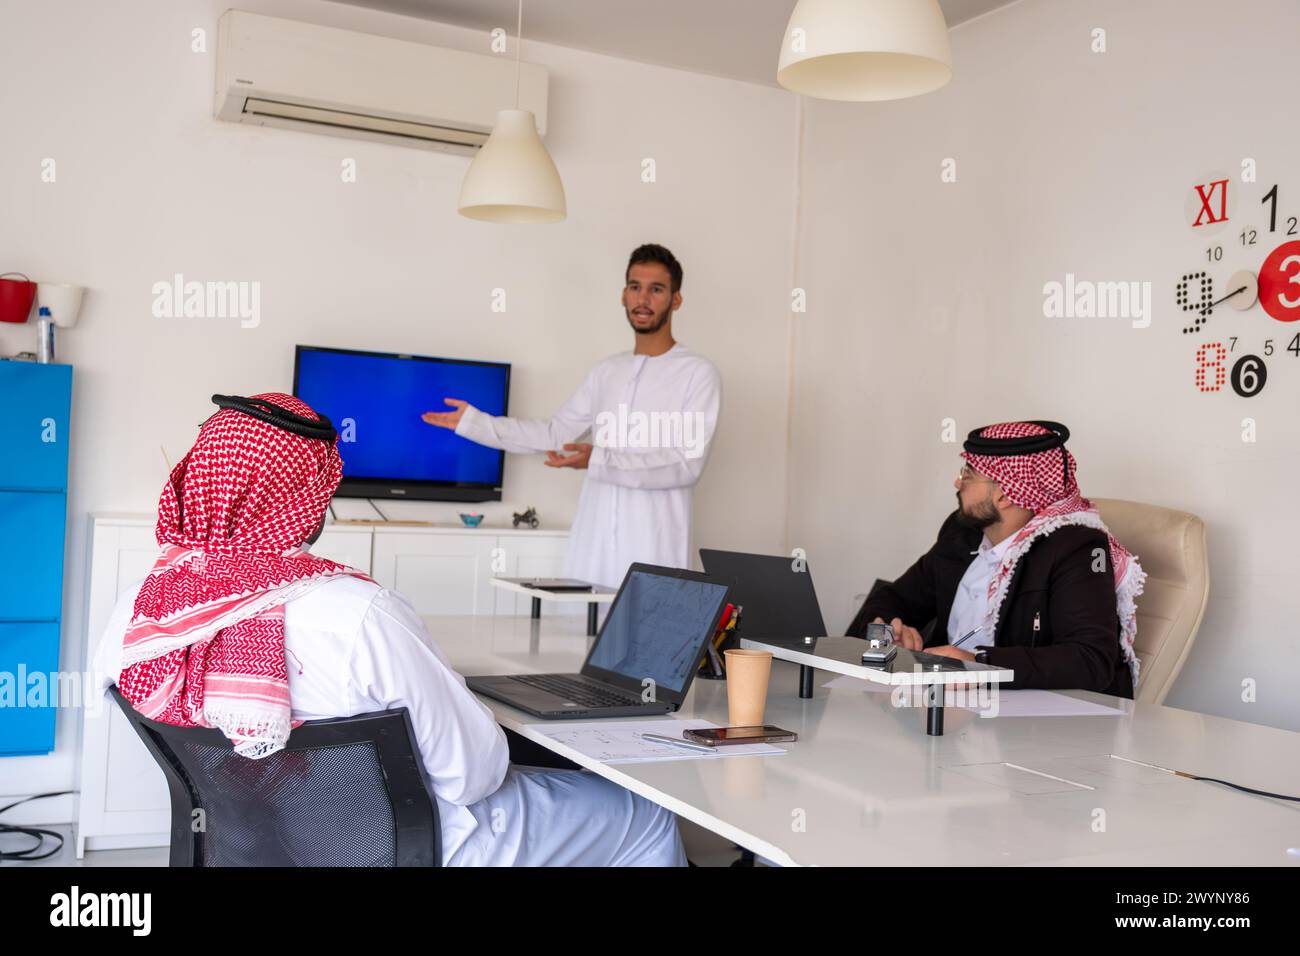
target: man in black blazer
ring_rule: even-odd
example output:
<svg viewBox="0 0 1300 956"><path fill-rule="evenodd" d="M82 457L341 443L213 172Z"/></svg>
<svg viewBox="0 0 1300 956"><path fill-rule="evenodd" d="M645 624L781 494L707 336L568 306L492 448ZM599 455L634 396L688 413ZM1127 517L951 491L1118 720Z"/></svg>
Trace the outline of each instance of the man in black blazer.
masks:
<svg viewBox="0 0 1300 956"><path fill-rule="evenodd" d="M1012 422L973 430L964 445L964 465L956 483L958 508L945 521L932 548L893 583L875 587L847 632L862 637L869 622L891 622L897 641L907 648L1014 669L1016 681L1001 687L1083 689L1132 698L1137 674L1134 601L1146 577L1135 558L1110 536L1092 504L1078 493L1074 457L1064 446L1069 430L1054 422Z"/></svg>

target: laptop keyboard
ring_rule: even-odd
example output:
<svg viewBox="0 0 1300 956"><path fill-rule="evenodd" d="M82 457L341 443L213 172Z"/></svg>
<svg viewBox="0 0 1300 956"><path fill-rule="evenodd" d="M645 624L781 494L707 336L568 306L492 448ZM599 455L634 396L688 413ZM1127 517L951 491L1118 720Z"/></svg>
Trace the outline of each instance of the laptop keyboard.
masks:
<svg viewBox="0 0 1300 956"><path fill-rule="evenodd" d="M578 704L589 707L618 706L636 705L640 703L639 698L604 689L580 679L564 675L515 675L510 678L531 687L546 691Z"/></svg>

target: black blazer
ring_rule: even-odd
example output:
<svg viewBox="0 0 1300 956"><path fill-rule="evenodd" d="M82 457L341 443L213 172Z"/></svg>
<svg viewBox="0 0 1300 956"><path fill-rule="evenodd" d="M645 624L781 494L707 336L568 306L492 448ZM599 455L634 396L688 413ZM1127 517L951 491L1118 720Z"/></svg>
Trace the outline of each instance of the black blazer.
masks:
<svg viewBox="0 0 1300 956"><path fill-rule="evenodd" d="M1073 525L1062 527L1034 542L1015 567L991 643L986 633L972 639L973 644L994 645L988 652L989 663L1013 669L1017 679L1003 688L1084 689L1132 699L1132 675L1121 651L1113 569L1106 534L1095 529ZM892 584L877 584L848 629L849 635L864 637L867 624L877 617L888 621L896 617L920 630L933 621L926 647L948 643L948 620L958 587L984 535L959 523L955 511L941 527L935 545Z"/></svg>

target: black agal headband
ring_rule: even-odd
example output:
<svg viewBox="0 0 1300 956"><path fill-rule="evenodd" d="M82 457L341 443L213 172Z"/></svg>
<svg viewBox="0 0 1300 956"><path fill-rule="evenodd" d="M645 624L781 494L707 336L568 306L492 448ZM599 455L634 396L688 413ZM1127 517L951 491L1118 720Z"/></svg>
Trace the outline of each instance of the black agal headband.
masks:
<svg viewBox="0 0 1300 956"><path fill-rule="evenodd" d="M318 418L314 419L299 415L263 399L214 394L211 399L219 408L237 411L294 434L310 439L333 441L337 436L337 432L331 421L324 415L318 413Z"/></svg>
<svg viewBox="0 0 1300 956"><path fill-rule="evenodd" d="M964 450L970 454L994 457L1020 456L1034 454L1060 448L1064 472L1063 488L1069 486L1069 459L1065 452L1065 444L1070 436L1069 428L1057 422L1035 420L1027 422L1047 430L1048 434L1017 437L994 438L981 436L982 428L971 431L963 445Z"/></svg>

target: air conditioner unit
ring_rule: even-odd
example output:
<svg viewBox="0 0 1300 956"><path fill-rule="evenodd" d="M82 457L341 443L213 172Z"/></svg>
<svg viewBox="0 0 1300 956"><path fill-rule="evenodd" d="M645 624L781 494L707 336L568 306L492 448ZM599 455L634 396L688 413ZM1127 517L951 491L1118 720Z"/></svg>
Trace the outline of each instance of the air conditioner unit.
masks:
<svg viewBox="0 0 1300 956"><path fill-rule="evenodd" d="M220 18L216 73L215 116L221 120L287 128L455 152L472 153L485 142L494 125L497 111L515 106L515 65L512 57L476 54L228 9ZM534 112L540 133L545 134L548 72L543 66L520 64L519 108Z"/></svg>

